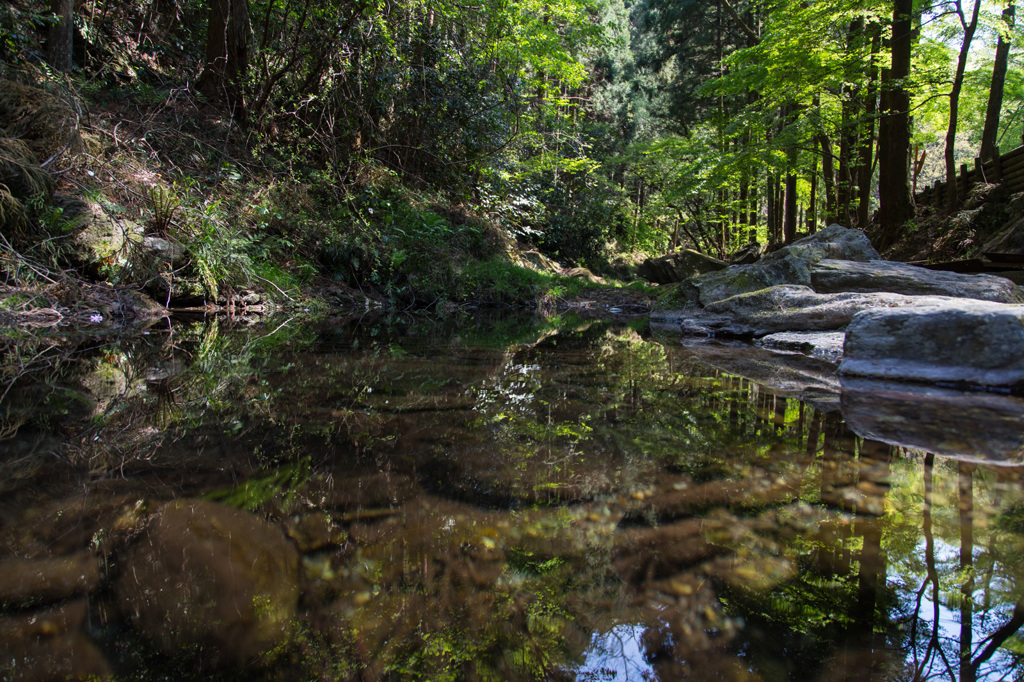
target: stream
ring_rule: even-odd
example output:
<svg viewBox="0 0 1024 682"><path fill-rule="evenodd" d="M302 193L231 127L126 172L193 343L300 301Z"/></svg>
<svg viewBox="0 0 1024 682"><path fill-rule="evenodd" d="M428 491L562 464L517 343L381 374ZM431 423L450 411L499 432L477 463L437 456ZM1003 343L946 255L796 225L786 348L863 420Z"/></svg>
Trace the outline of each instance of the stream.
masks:
<svg viewBox="0 0 1024 682"><path fill-rule="evenodd" d="M313 323L284 319L249 325L216 318L158 324L130 333L18 335L0 338L0 679L235 680L1021 680L1024 671L1024 400L1007 395L838 379L825 359L734 344L687 341L652 330L646 319L607 321L481 315L451 319L347 317Z"/></svg>

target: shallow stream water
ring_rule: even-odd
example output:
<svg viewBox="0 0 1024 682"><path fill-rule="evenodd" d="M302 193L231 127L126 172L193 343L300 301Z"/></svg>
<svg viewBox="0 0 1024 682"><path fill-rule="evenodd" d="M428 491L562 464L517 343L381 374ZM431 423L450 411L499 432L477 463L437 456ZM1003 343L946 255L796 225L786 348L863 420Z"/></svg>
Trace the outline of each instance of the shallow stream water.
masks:
<svg viewBox="0 0 1024 682"><path fill-rule="evenodd" d="M0 678L400 680L1024 680L1024 401L1009 396L839 380L828 361L745 346L690 341L652 331L645 320L613 322L505 318L450 321L341 319L312 325L288 320L248 327L215 320L160 325L129 335L3 338L0 414Z"/></svg>

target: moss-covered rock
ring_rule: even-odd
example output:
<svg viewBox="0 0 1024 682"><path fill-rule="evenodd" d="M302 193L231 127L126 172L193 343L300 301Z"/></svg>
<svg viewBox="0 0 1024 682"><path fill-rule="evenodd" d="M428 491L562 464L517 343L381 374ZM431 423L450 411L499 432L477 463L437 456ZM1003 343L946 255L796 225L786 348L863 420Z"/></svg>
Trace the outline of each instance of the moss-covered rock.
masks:
<svg viewBox="0 0 1024 682"><path fill-rule="evenodd" d="M809 286L811 282L811 273L807 262L793 253L785 257L767 262L763 260L755 264L734 266L692 278L689 283L698 290L699 303L704 306L738 295L782 285L798 285Z"/></svg>
<svg viewBox="0 0 1024 682"><path fill-rule="evenodd" d="M60 211L66 228L72 235L72 252L69 259L93 274L97 274L103 266L122 265L127 262L130 242L138 240L139 227L131 221L115 218L96 202L78 197L63 195L54 196L53 206Z"/></svg>

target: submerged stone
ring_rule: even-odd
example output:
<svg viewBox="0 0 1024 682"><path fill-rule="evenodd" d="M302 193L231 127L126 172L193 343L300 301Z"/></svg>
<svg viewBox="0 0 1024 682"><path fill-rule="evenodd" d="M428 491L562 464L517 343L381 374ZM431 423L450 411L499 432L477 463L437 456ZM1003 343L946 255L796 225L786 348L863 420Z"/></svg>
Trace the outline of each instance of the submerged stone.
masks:
<svg viewBox="0 0 1024 682"><path fill-rule="evenodd" d="M88 609L87 601L83 599L68 603L58 608L0 617L0 678L8 682L49 682L53 680L91 680L110 679L110 667L97 646L83 631Z"/></svg>
<svg viewBox="0 0 1024 682"><path fill-rule="evenodd" d="M838 370L844 375L1019 390L1024 387L1024 306L970 300L947 299L907 308L880 308L861 312L854 317L847 330L843 359Z"/></svg>
<svg viewBox="0 0 1024 682"><path fill-rule="evenodd" d="M235 666L272 661L288 641L297 612L299 563L296 549L283 532L254 515L208 501L180 500L163 506L123 564L118 590L120 608L135 626L161 651L171 656L186 651L202 651L203 661L215 666Z"/></svg>
<svg viewBox="0 0 1024 682"><path fill-rule="evenodd" d="M0 604L11 606L21 606L54 602L65 598L90 592L100 583L100 561L90 552L81 552L72 556L43 559L27 559L11 558L0 561Z"/></svg>

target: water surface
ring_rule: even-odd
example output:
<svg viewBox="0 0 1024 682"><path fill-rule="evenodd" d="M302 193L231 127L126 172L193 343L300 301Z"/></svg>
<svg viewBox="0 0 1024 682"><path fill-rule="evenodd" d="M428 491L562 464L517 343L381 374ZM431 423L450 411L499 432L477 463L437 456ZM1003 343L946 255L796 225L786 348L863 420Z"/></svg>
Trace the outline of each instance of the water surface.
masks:
<svg viewBox="0 0 1024 682"><path fill-rule="evenodd" d="M1024 407L1017 398L894 385L843 384L820 359L654 335L645 323L550 322L508 318L438 321L346 319L311 325L288 321L251 328L216 320L158 326L134 335L4 339L1 421L4 475L0 483L0 662L5 680L101 675L127 679L250 678L265 679L588 680L997 680L1022 678L1024 603L1024 505L1020 469Z"/></svg>

